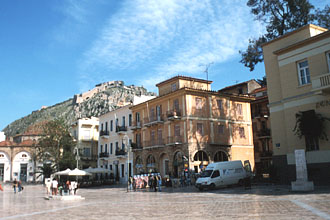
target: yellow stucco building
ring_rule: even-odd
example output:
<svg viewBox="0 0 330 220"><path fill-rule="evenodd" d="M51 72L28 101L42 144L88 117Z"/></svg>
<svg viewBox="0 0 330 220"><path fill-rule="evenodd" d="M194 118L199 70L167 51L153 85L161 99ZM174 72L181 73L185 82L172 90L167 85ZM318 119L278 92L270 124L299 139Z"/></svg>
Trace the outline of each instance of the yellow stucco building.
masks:
<svg viewBox="0 0 330 220"><path fill-rule="evenodd" d="M330 142L315 135L316 131L321 130L330 138L330 121L323 121L323 129L319 126L315 126L315 122L320 118L330 118L330 32L326 29L313 25L308 25L303 27L267 43L263 45L264 62L267 76L270 115L273 144L273 161L278 179L284 182L294 181L296 176L294 153L294 149L305 149L309 180L313 180L315 184L330 182ZM306 134L299 137L296 133L297 129L295 130L297 119L301 119L305 122L302 133Z"/></svg>

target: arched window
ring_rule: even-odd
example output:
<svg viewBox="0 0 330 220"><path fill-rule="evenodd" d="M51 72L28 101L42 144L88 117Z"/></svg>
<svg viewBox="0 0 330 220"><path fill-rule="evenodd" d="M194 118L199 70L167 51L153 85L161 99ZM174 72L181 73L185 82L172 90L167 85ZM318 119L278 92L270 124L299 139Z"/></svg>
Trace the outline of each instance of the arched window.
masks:
<svg viewBox="0 0 330 220"><path fill-rule="evenodd" d="M228 161L228 157L226 153L222 151L218 151L215 155L214 158L214 162Z"/></svg>
<svg viewBox="0 0 330 220"><path fill-rule="evenodd" d="M147 167L154 167L155 165L155 159L153 155L149 155L147 159Z"/></svg>
<svg viewBox="0 0 330 220"><path fill-rule="evenodd" d="M208 157L206 153L207 152L202 151L198 151L194 156L194 161L208 161Z"/></svg>

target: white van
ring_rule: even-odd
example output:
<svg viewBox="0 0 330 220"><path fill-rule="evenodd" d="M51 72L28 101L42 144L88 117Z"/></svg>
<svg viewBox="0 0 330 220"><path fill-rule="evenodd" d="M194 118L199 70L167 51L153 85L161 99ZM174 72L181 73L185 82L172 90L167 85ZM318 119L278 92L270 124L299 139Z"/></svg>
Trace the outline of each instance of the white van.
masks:
<svg viewBox="0 0 330 220"><path fill-rule="evenodd" d="M203 190L204 188L213 189L220 186L226 186L236 184L244 184L244 179L251 176L251 172L243 167L242 163L239 159L235 161L231 161L212 163L208 165L197 180L195 185L199 190ZM245 166L248 167L250 166Z"/></svg>

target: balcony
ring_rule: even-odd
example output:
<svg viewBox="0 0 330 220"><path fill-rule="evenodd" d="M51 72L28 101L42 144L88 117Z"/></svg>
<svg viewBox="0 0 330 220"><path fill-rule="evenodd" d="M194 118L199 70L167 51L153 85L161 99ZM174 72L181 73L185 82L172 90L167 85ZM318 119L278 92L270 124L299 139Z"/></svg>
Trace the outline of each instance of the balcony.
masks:
<svg viewBox="0 0 330 220"><path fill-rule="evenodd" d="M142 149L142 145L141 142L136 142L138 143L131 143L131 146L132 150L137 150Z"/></svg>
<svg viewBox="0 0 330 220"><path fill-rule="evenodd" d="M178 109L174 109L174 110L167 111L167 119L170 120L180 119L182 115L181 112L182 111Z"/></svg>
<svg viewBox="0 0 330 220"><path fill-rule="evenodd" d="M182 136L176 136L172 137L174 136L171 136L167 137L167 139L168 141L166 145L170 146L182 144L183 143L182 138Z"/></svg>
<svg viewBox="0 0 330 220"><path fill-rule="evenodd" d="M102 152L100 153L99 154L99 158L108 157L109 157L109 153L107 152Z"/></svg>
<svg viewBox="0 0 330 220"><path fill-rule="evenodd" d="M260 157L272 157L273 153L272 151L261 151L260 153Z"/></svg>
<svg viewBox="0 0 330 220"><path fill-rule="evenodd" d="M127 126L116 126L116 133L121 134L125 134L127 131Z"/></svg>
<svg viewBox="0 0 330 220"><path fill-rule="evenodd" d="M260 109L262 110L257 110L259 111L252 112L252 118L260 118L264 117L265 118L269 117L269 110L267 109Z"/></svg>
<svg viewBox="0 0 330 220"><path fill-rule="evenodd" d="M164 123L164 119L163 115L160 115L156 116L152 116L148 118L144 118L144 125L146 126L150 126L158 124L160 124Z"/></svg>
<svg viewBox="0 0 330 220"><path fill-rule="evenodd" d="M312 91L315 91L319 93L330 93L330 73L325 73L327 74L320 75L312 78Z"/></svg>
<svg viewBox="0 0 330 220"><path fill-rule="evenodd" d="M164 147L165 145L164 141L163 139L159 139L157 140L145 141L143 144L143 148L146 149L157 148Z"/></svg>
<svg viewBox="0 0 330 220"><path fill-rule="evenodd" d="M126 155L126 151L122 149L118 150L116 150L115 153L116 156L125 156Z"/></svg>
<svg viewBox="0 0 330 220"><path fill-rule="evenodd" d="M141 129L142 123L139 121L134 121L131 127L131 130Z"/></svg>
<svg viewBox="0 0 330 220"><path fill-rule="evenodd" d="M264 129L259 130L261 131L257 131L257 136L260 138L270 138L271 134L271 133L270 129L266 128Z"/></svg>
<svg viewBox="0 0 330 220"><path fill-rule="evenodd" d="M109 131L105 130L106 131L101 130L100 133L100 137L107 138L109 138Z"/></svg>

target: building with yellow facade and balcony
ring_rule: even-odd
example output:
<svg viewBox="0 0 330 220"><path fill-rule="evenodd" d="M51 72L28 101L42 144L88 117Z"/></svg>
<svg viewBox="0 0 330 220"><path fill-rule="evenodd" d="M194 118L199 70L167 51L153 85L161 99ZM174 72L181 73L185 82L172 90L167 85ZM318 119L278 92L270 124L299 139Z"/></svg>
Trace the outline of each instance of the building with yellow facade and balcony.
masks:
<svg viewBox="0 0 330 220"><path fill-rule="evenodd" d="M330 138L330 121L325 120L330 117L330 32L326 29L313 25L307 25L303 27L269 42L263 45L264 62L267 76L268 91L273 148L273 160L275 171L279 180L285 183L296 180L295 160L294 153L296 149L304 149L306 152L306 157L308 174L308 178L316 184L325 183L330 183L330 142L325 139Z"/></svg>
<svg viewBox="0 0 330 220"><path fill-rule="evenodd" d="M158 172L163 176L167 175L175 177L179 176L185 171L199 172L210 163L219 161L236 160L249 161L252 167L254 166L254 156L250 107L250 101L253 99L244 95L236 95L224 94L210 90L212 81L182 76L176 76L165 81L158 83L159 96L153 99L131 107L133 118L133 123L132 128L134 132L134 136L132 145L134 156L133 161L135 174L143 173Z"/></svg>

